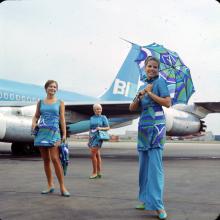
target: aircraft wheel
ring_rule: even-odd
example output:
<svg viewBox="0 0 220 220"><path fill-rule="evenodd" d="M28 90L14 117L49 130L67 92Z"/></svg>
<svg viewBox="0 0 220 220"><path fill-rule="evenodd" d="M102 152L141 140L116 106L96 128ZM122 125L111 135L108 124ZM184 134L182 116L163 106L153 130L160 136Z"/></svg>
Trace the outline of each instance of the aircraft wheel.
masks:
<svg viewBox="0 0 220 220"><path fill-rule="evenodd" d="M12 155L21 155L22 153L22 145L21 147L20 143L12 143L11 148Z"/></svg>
<svg viewBox="0 0 220 220"><path fill-rule="evenodd" d="M30 155L34 153L34 149L32 144L23 144L22 146L22 150L25 155Z"/></svg>

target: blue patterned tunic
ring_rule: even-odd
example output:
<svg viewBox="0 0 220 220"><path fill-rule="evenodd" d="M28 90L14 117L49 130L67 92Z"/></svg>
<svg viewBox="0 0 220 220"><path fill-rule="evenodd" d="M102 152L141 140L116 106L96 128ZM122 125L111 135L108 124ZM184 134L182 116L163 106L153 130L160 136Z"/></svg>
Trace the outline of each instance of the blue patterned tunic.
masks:
<svg viewBox="0 0 220 220"><path fill-rule="evenodd" d="M145 151L151 148L157 148L155 147L163 148L165 140L166 135L165 118L162 106L157 103L146 94L145 94L141 101L140 100L141 113L138 126L138 151ZM170 96L166 83L163 78L156 77L150 80L146 80L146 82L142 87L141 85L140 90L143 90L149 83L152 84L153 82L153 87L152 92L158 96L161 97L166 97Z"/></svg>
<svg viewBox="0 0 220 220"><path fill-rule="evenodd" d="M98 127L108 127L109 125L107 117L104 115L93 115L90 119L90 126L89 141L88 146L91 147L97 147L101 148L103 141L98 138L98 131L95 129Z"/></svg>
<svg viewBox="0 0 220 220"><path fill-rule="evenodd" d="M59 115L60 109L60 100L57 100L55 103L51 104L45 104L43 100L40 100L40 115L39 130L36 135L35 138L34 142L34 146L49 147L53 147L55 143L61 140L60 130L59 126L60 118L60 113Z"/></svg>

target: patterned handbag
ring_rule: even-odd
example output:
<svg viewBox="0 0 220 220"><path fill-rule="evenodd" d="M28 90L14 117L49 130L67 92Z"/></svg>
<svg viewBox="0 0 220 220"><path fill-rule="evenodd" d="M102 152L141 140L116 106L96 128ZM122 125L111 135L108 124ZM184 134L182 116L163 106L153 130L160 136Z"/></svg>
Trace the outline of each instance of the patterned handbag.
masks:
<svg viewBox="0 0 220 220"><path fill-rule="evenodd" d="M110 136L107 131L99 130L99 139L104 141L108 141L110 138Z"/></svg>

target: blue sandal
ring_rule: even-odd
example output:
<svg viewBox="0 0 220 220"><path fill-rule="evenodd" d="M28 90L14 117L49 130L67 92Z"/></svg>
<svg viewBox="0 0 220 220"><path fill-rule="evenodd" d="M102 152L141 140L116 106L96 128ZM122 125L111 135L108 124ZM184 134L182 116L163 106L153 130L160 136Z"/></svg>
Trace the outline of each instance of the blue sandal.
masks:
<svg viewBox="0 0 220 220"><path fill-rule="evenodd" d="M65 192L61 192L61 196L66 197L70 197L70 193L67 191L63 191Z"/></svg>
<svg viewBox="0 0 220 220"><path fill-rule="evenodd" d="M51 189L44 190L40 193L42 194L49 194L54 192L56 190L53 188L49 188Z"/></svg>
<svg viewBox="0 0 220 220"><path fill-rule="evenodd" d="M145 208L145 204L143 203L141 204L139 204L134 207L139 210L144 210Z"/></svg>
<svg viewBox="0 0 220 220"><path fill-rule="evenodd" d="M98 178L98 175L92 175L88 178L90 179L94 179Z"/></svg>
<svg viewBox="0 0 220 220"><path fill-rule="evenodd" d="M165 212L163 212L159 214L158 217L159 219L163 220L167 218L167 213Z"/></svg>

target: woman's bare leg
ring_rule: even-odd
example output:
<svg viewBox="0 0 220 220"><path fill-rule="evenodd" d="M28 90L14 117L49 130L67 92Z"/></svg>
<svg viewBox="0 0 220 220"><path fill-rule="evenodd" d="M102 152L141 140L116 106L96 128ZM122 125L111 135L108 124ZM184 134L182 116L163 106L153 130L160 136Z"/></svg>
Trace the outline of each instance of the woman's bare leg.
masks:
<svg viewBox="0 0 220 220"><path fill-rule="evenodd" d="M97 176L97 159L96 154L97 156L97 150L99 149L95 148L90 148L91 156L92 163L93 169L93 173L91 174L95 176L96 174Z"/></svg>
<svg viewBox="0 0 220 220"><path fill-rule="evenodd" d="M97 174L101 174L101 168L102 166L101 153L99 148L97 151L96 157L97 161Z"/></svg>
<svg viewBox="0 0 220 220"><path fill-rule="evenodd" d="M61 193L66 192L67 190L64 184L64 177L63 170L59 157L59 151L58 147L55 146L55 147L50 148L50 151L51 159L53 163L56 175L58 179L58 181L60 185L60 189Z"/></svg>
<svg viewBox="0 0 220 220"><path fill-rule="evenodd" d="M39 149L41 154L42 160L43 158L44 165L44 169L47 179L48 185L48 189L53 188L54 186L53 178L52 173L50 162L50 154L49 149L41 147Z"/></svg>

